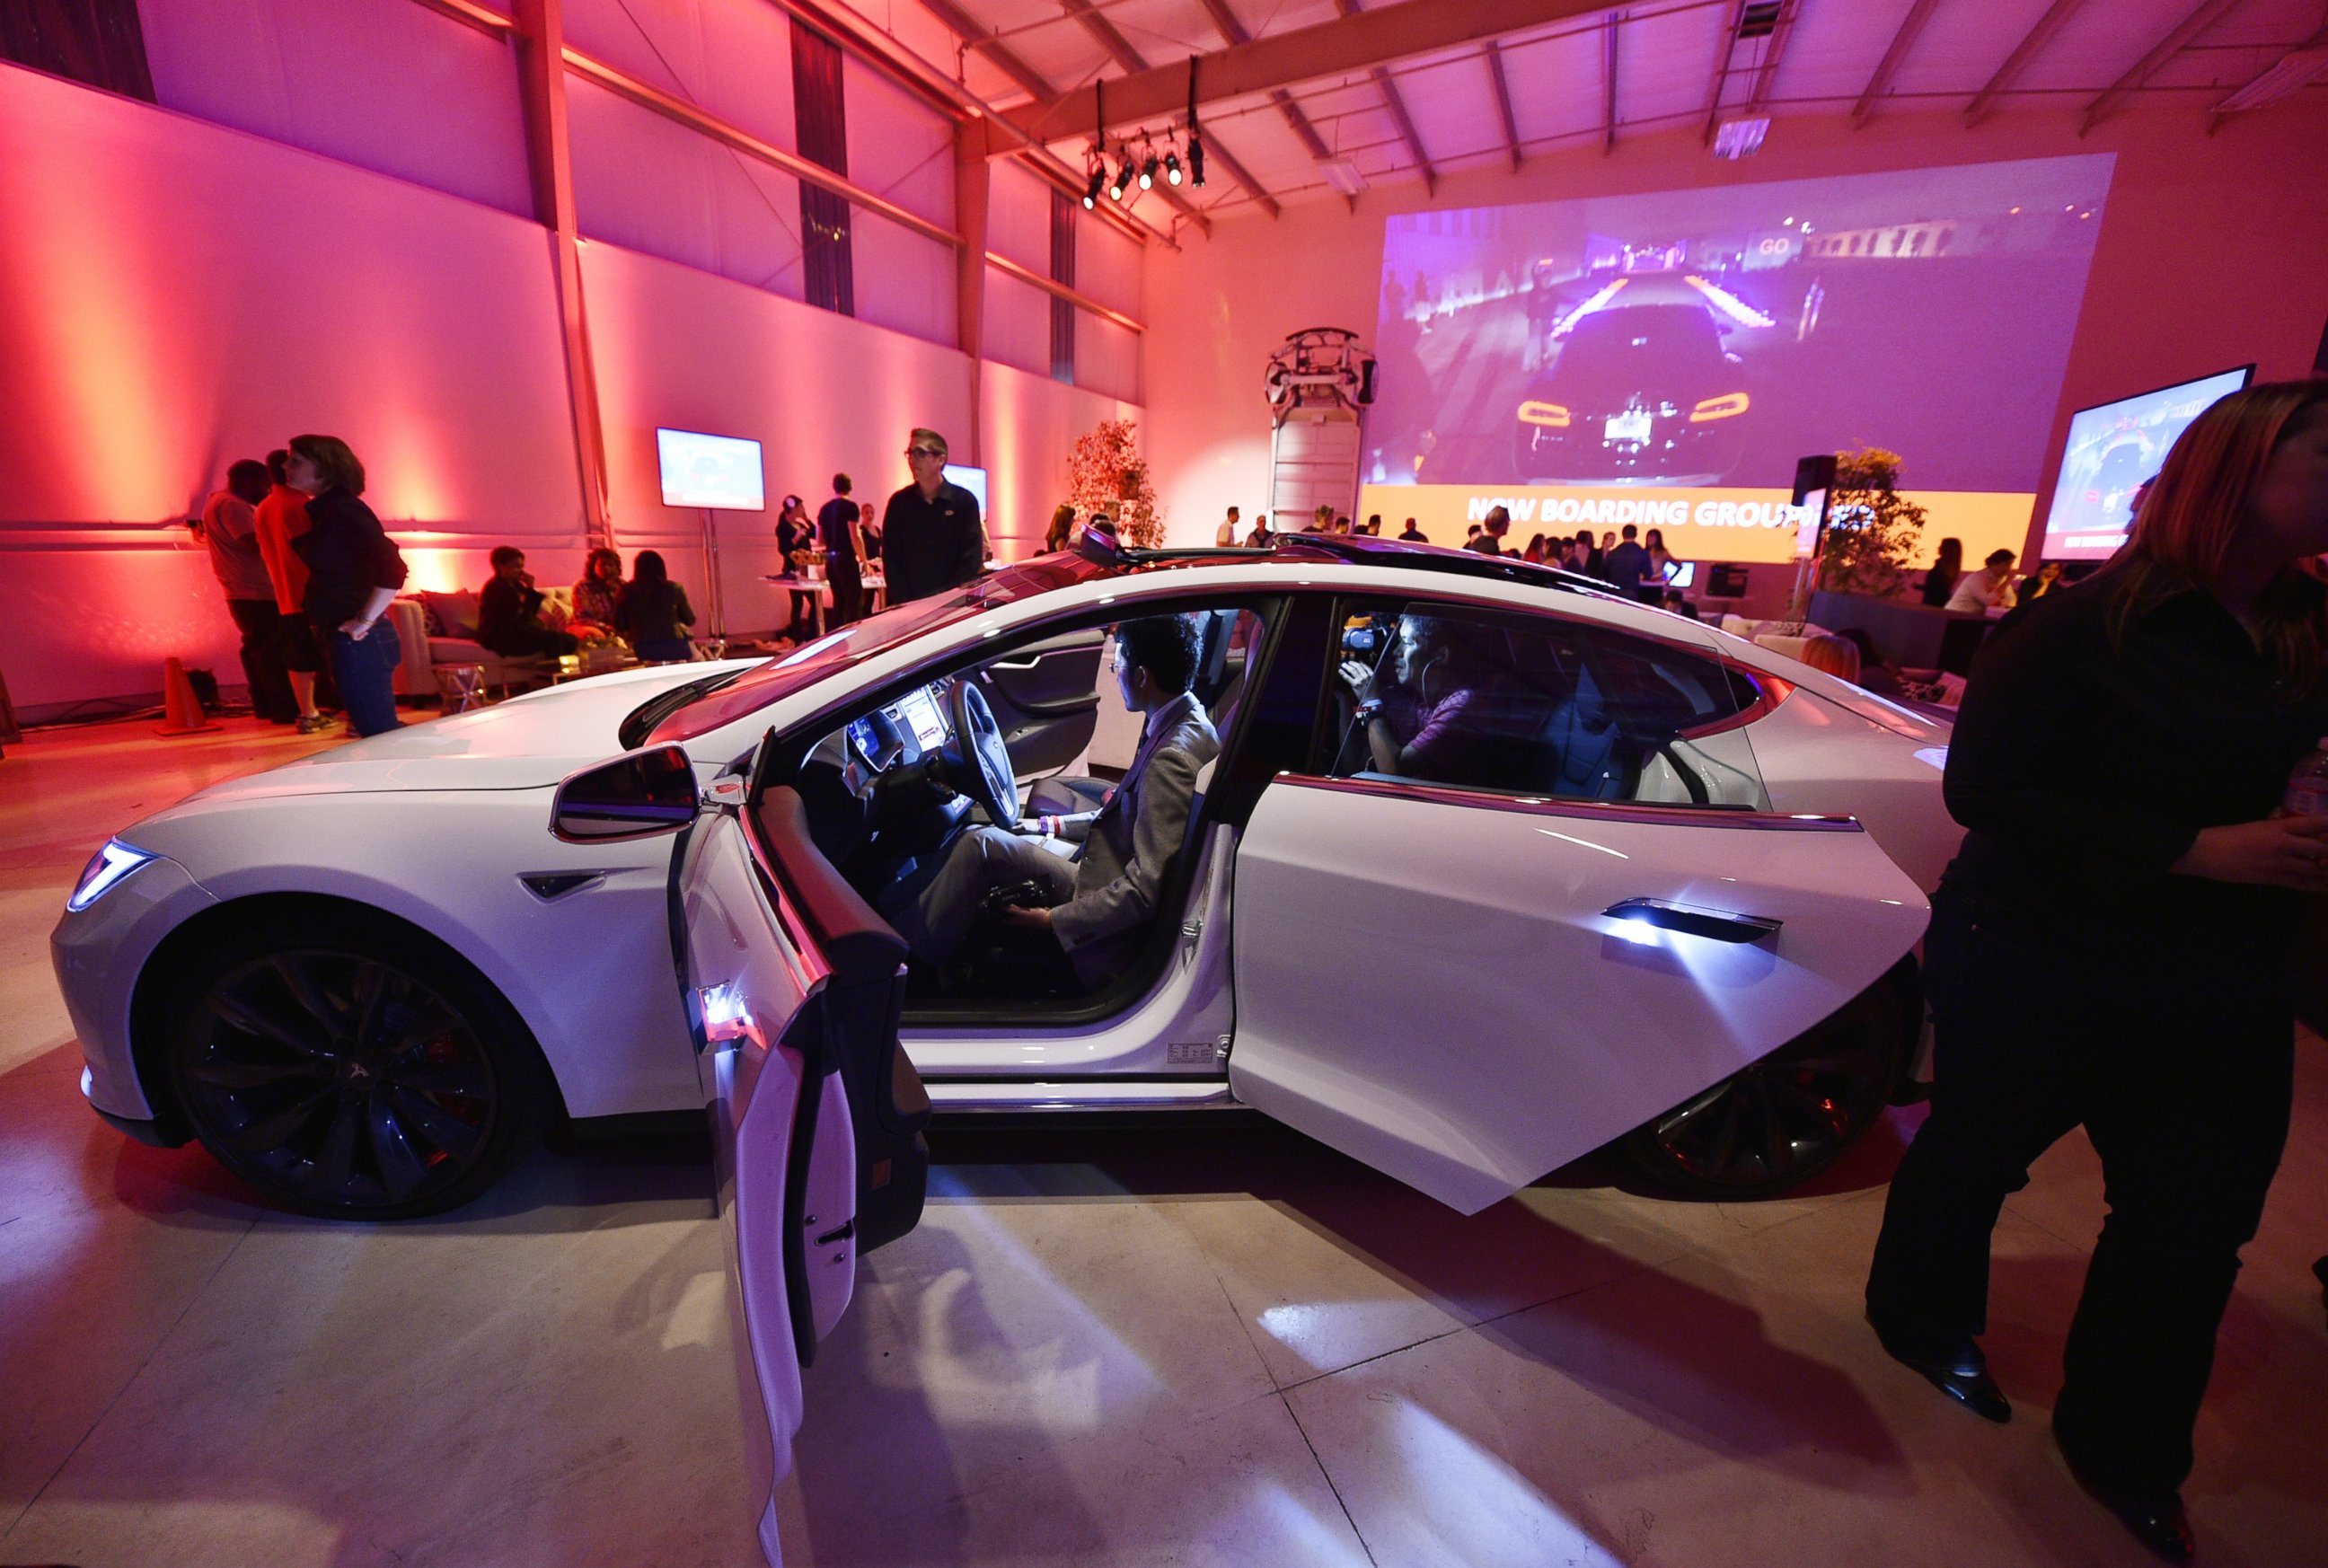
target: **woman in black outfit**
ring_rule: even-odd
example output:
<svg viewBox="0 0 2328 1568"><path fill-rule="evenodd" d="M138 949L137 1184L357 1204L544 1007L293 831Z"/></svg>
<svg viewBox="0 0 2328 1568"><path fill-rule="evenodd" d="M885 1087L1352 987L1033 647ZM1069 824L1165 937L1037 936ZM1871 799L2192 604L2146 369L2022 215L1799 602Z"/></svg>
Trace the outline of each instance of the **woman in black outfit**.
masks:
<svg viewBox="0 0 2328 1568"><path fill-rule="evenodd" d="M643 550L634 558L633 580L625 586L616 608L615 627L631 643L641 660L651 662L687 661L694 657L692 644L680 628L694 624L695 616L681 586L669 578L664 559L655 550Z"/></svg>
<svg viewBox="0 0 2328 1568"><path fill-rule="evenodd" d="M310 569L302 606L329 659L352 729L366 737L400 727L394 702L393 674L402 653L394 626L380 619L408 577L407 565L371 510L360 498L365 484L364 470L344 441L329 436L302 435L288 441L285 484L306 494L309 530L290 541Z"/></svg>
<svg viewBox="0 0 2328 1568"><path fill-rule="evenodd" d="M799 577L807 564L803 553L818 549L816 526L806 512L803 501L798 495L784 496L775 531L786 574ZM785 634L795 641L806 641L812 633L818 590L789 589L790 611Z"/></svg>
<svg viewBox="0 0 2328 1568"><path fill-rule="evenodd" d="M2082 1123L2102 1160L2110 1206L2070 1334L2052 1432L2075 1477L2159 1555L2181 1561L2193 1550L2180 1497L2218 1329L2289 1130L2299 896L2328 890L2328 818L2274 816L2290 770L2328 730L2323 585L2296 563L2328 548L2328 380L2258 386L2213 404L2179 438L2126 547L2103 573L2041 598L1993 638L1969 681L1946 765L1945 799L1969 833L1934 898L1925 970L1937 1032L1933 1110L1895 1175L1866 1292L1868 1315L1887 1351L1991 1421L2011 1414L1982 1357L1991 1231L2039 1153Z"/></svg>

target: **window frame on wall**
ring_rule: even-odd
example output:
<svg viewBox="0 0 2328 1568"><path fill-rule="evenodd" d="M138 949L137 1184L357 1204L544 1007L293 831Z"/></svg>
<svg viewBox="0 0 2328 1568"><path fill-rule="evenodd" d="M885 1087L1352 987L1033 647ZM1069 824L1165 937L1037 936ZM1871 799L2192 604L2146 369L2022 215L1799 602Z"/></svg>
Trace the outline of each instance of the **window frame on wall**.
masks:
<svg viewBox="0 0 2328 1568"><path fill-rule="evenodd" d="M146 55L142 22L135 0L9 0L0 6L0 59L150 103L158 102Z"/></svg>
<svg viewBox="0 0 2328 1568"><path fill-rule="evenodd" d="M839 44L794 16L790 23L796 139L800 156L842 176L848 175L844 55ZM852 212L847 198L802 181L799 185L804 298L809 305L854 317Z"/></svg>
<svg viewBox="0 0 2328 1568"><path fill-rule="evenodd" d="M1077 202L1062 191L1050 192L1049 274L1052 280L1068 288L1075 287ZM1078 307L1072 300L1052 295L1048 296L1049 316L1050 378L1072 387L1076 381L1075 352Z"/></svg>

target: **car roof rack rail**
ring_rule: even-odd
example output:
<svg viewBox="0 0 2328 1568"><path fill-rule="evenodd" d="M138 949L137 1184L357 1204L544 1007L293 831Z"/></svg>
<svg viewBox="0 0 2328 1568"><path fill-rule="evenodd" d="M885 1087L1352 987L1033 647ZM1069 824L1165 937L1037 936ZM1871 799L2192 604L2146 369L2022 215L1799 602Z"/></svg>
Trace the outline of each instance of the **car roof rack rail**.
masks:
<svg viewBox="0 0 2328 1568"><path fill-rule="evenodd" d="M1615 592L1608 583L1561 568L1528 562L1512 555L1488 556L1478 551L1368 536L1300 533L1281 537L1272 553L1289 559L1320 558L1354 565L1392 566L1609 596Z"/></svg>
<svg viewBox="0 0 2328 1568"><path fill-rule="evenodd" d="M1208 559L1266 559L1272 552L1263 548L1207 546L1145 548L1123 544L1112 525L1096 522L1087 525L1076 543L1076 551L1084 559L1106 568L1127 568L1164 562Z"/></svg>

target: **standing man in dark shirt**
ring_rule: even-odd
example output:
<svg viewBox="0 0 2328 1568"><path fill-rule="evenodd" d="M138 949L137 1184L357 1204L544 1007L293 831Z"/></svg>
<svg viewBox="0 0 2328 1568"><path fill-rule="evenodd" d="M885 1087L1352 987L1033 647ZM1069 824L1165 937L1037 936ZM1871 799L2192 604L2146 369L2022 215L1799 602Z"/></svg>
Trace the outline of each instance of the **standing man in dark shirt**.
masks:
<svg viewBox="0 0 2328 1568"><path fill-rule="evenodd" d="M839 628L862 617L865 608L857 540L859 517L858 504L850 498L853 482L846 473L837 473L832 479L834 495L820 510L816 517L819 540L826 553L826 573L832 588L833 603L829 625ZM893 604L897 598L893 579L890 595Z"/></svg>
<svg viewBox="0 0 2328 1568"><path fill-rule="evenodd" d="M1491 556L1505 555L1502 541L1511 527L1507 508L1498 505L1490 511L1479 533L1468 540L1464 549Z"/></svg>
<svg viewBox="0 0 2328 1568"><path fill-rule="evenodd" d="M888 602L892 606L936 594L974 579L983 568L984 540L976 498L968 491L943 479L948 446L944 437L934 430L917 427L911 432L906 454L914 481L888 499L882 523Z"/></svg>
<svg viewBox="0 0 2328 1568"><path fill-rule="evenodd" d="M1625 524L1621 530L1620 542L1608 551L1603 568L1606 578L1619 594L1628 597L1638 597L1643 578L1647 573L1650 562L1649 553L1638 541L1638 528L1632 524Z"/></svg>

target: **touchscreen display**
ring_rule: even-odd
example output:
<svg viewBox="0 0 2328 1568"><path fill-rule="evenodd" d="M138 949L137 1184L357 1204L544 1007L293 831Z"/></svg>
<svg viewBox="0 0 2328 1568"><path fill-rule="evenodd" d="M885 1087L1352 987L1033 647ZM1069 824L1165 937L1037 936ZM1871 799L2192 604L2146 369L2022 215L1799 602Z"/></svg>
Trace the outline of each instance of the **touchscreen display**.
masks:
<svg viewBox="0 0 2328 1568"><path fill-rule="evenodd" d="M901 699L897 707L898 713L915 736L920 750L925 753L941 746L945 738L945 726L938 706L929 690L925 688L909 694Z"/></svg>

